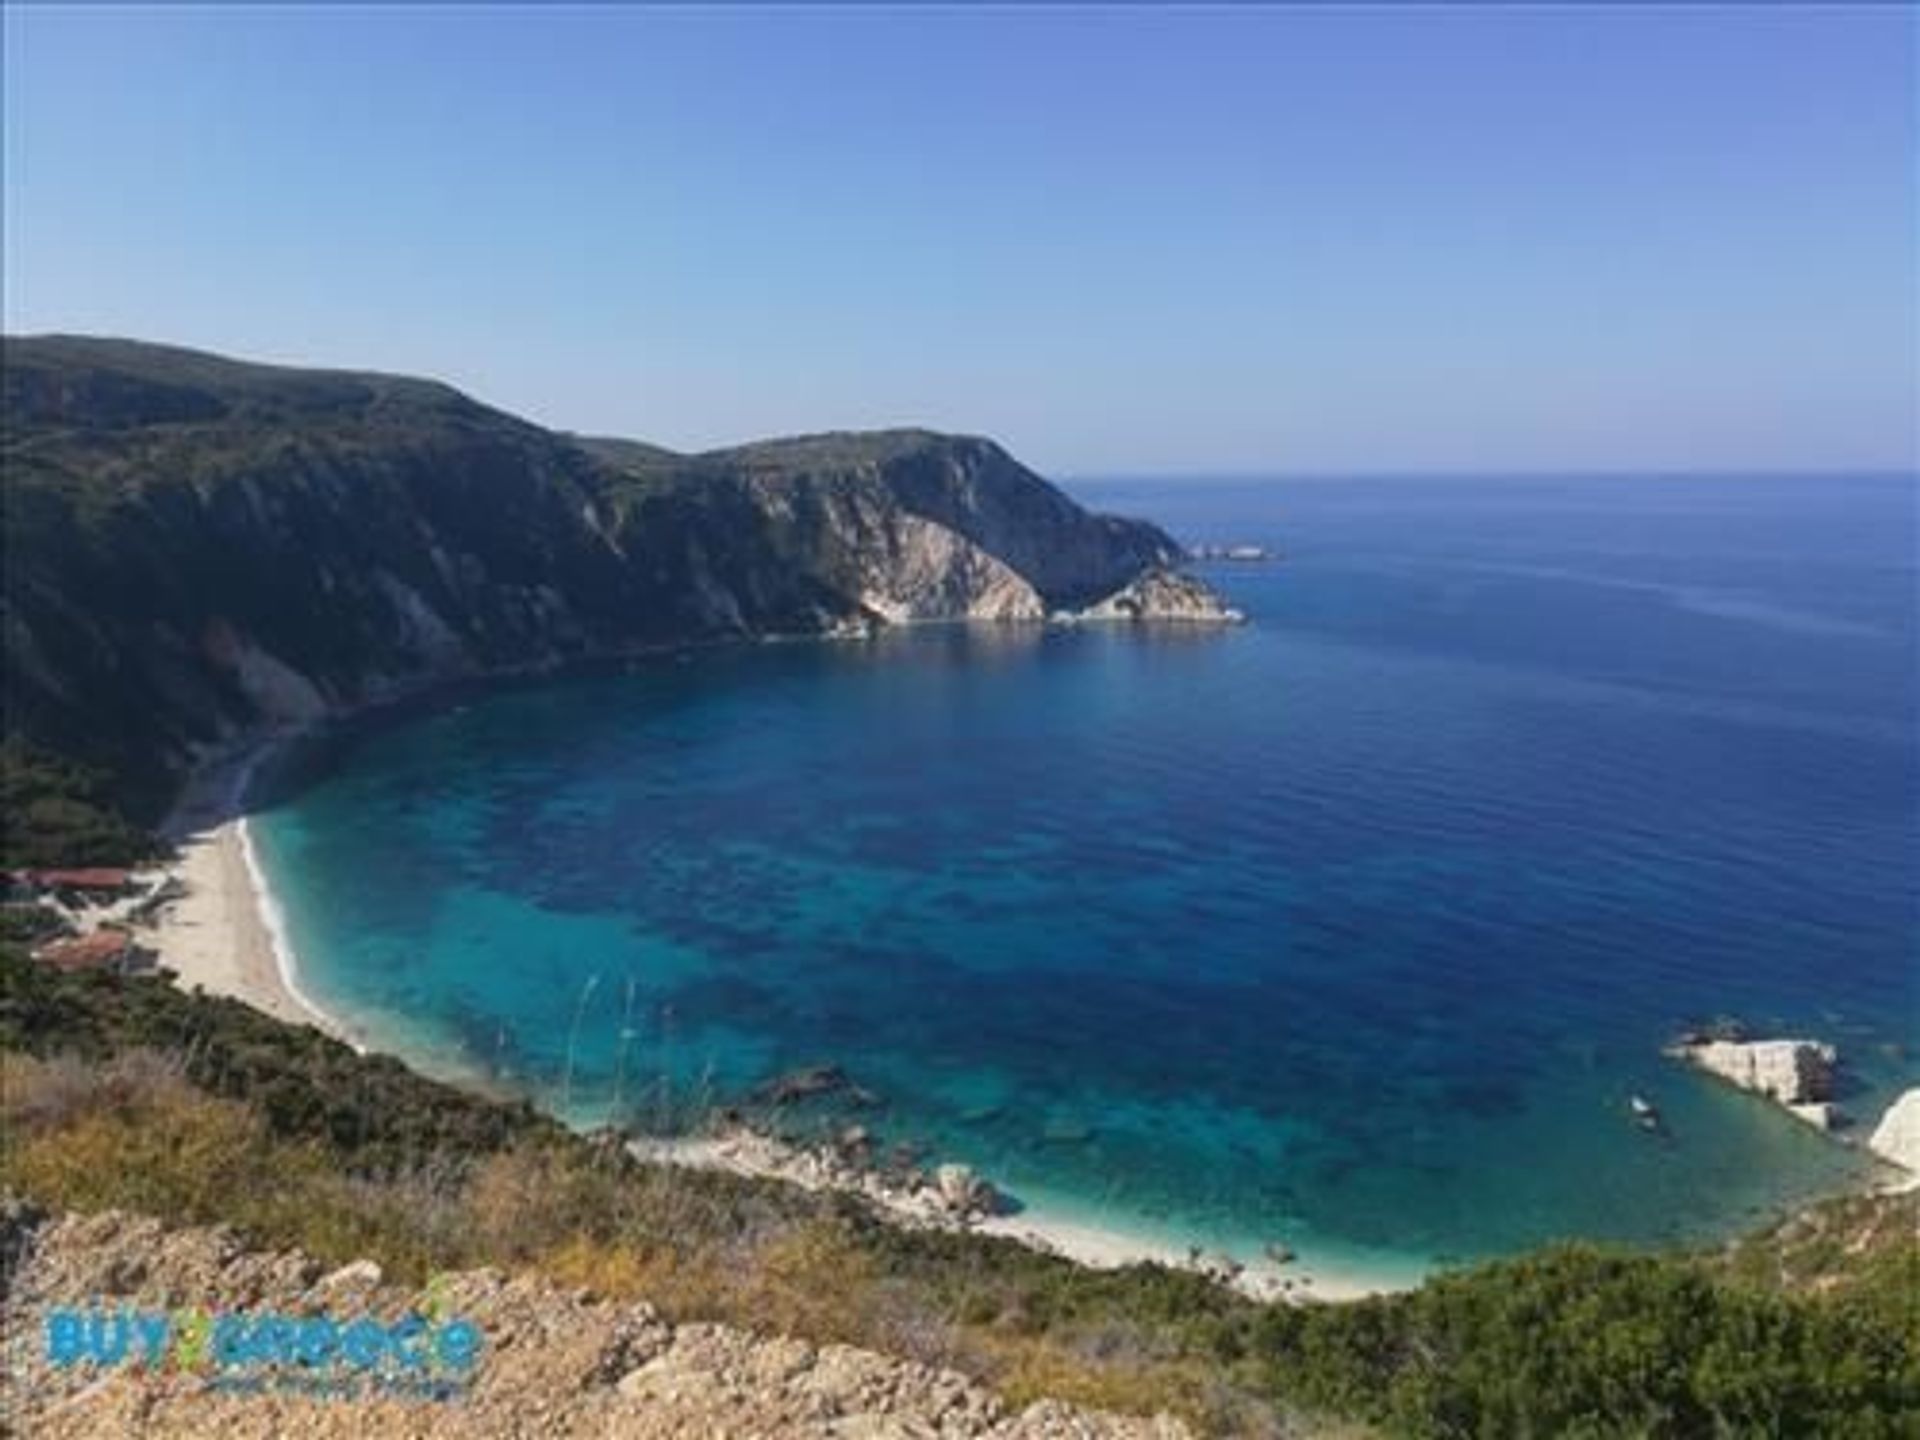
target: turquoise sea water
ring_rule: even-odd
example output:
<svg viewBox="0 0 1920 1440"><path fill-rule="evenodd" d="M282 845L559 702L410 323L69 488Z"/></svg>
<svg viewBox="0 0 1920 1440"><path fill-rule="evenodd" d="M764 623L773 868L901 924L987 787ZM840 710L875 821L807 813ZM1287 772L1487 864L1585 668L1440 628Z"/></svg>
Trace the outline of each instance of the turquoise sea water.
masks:
<svg viewBox="0 0 1920 1440"><path fill-rule="evenodd" d="M445 1068L501 1076L576 1116L672 1123L800 1064L836 1062L879 1100L859 1118L887 1138L974 1162L1018 1197L1122 1228L1242 1251L1282 1238L1313 1260L1385 1276L1568 1235L1648 1242L1719 1235L1862 1172L1861 1159L1768 1107L1672 1066L1658 1048L1683 1023L1720 1014L1838 1042L1851 1065L1849 1109L1868 1118L1920 1071L1914 484L1907 478L1597 479L1118 483L1080 488L1097 505L1157 519L1187 540L1278 545L1283 563L1207 570L1252 622L1223 632L934 628L863 643L745 646L470 700L361 737L255 826L310 992L386 1047ZM1633 1092L1660 1104L1671 1134L1643 1134L1625 1111Z"/></svg>

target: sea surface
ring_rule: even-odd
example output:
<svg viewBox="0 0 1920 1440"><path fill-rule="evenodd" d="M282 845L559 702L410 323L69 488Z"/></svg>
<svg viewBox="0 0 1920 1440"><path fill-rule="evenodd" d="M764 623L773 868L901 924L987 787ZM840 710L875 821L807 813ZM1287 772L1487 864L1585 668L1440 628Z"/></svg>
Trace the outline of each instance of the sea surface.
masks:
<svg viewBox="0 0 1920 1440"><path fill-rule="evenodd" d="M1200 567L1251 619L1235 630L932 627L865 642L743 645L472 699L361 735L253 827L311 994L375 1041L432 1068L522 1085L570 1117L673 1128L800 1065L837 1064L871 1096L805 1106L783 1119L800 1130L849 1123L978 1167L1022 1202L1143 1236L1252 1254L1279 1240L1317 1264L1384 1281L1569 1235L1635 1243L1713 1239L1864 1174L1865 1159L1773 1109L1661 1058L1677 1029L1718 1015L1839 1044L1849 1068L1846 1108L1870 1124L1897 1088L1920 1080L1920 741L1916 741L1916 489L1912 477L1645 477L1131 481L1075 486L1090 504L1157 520L1186 541L1272 545L1278 562ZM1632 1094L1661 1108L1664 1136L1631 1123Z"/></svg>

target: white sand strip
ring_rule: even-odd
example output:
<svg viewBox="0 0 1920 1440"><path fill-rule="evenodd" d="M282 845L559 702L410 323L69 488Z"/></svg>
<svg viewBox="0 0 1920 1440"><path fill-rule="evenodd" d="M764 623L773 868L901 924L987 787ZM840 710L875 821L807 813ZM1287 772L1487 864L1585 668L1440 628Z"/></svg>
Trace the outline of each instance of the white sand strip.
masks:
<svg viewBox="0 0 1920 1440"><path fill-rule="evenodd" d="M959 1221L948 1215L923 1191L909 1193L870 1172L854 1175L831 1157L754 1132L736 1131L718 1137L644 1138L630 1143L635 1157L657 1163L721 1170L748 1177L781 1179L811 1190L839 1190L865 1197L891 1219L908 1226L957 1230L1003 1237L1092 1268L1111 1269L1152 1261L1175 1269L1194 1269L1192 1253L1177 1246L1031 1207L1017 1214ZM1244 1295L1263 1301L1350 1300L1407 1288L1413 1282L1395 1283L1298 1259L1281 1264L1266 1259L1243 1265L1227 1281Z"/></svg>
<svg viewBox="0 0 1920 1440"><path fill-rule="evenodd" d="M163 831L179 846L179 859L168 868L185 886L185 895L164 907L144 942L157 952L160 964L175 972L180 988L233 997L282 1021L313 1026L351 1044L356 1038L307 998L298 988L296 959L286 937L281 913L267 886L241 810L252 773L278 742L268 739L211 762L195 774Z"/></svg>

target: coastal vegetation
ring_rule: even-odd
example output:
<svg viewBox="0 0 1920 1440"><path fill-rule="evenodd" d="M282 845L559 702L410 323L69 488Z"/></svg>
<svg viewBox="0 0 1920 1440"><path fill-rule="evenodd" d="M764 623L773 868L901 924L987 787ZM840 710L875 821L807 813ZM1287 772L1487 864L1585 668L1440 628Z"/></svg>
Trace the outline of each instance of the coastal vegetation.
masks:
<svg viewBox="0 0 1920 1440"><path fill-rule="evenodd" d="M0 867L45 867L84 864L126 865L151 856L157 848L151 835L125 818L114 797L111 776L35 745L16 735L0 741Z"/></svg>
<svg viewBox="0 0 1920 1440"><path fill-rule="evenodd" d="M1718 1253L1652 1255L1570 1245L1442 1276L1412 1292L1347 1304L1257 1305L1195 1272L1152 1265L1090 1271L1002 1239L898 1228L847 1199L724 1174L639 1164L606 1139L573 1135L523 1104L456 1091L234 1002L181 993L160 978L60 974L8 950L0 958L1 1186L47 1209L133 1209L181 1223L229 1223L255 1244L302 1247L326 1262L371 1258L401 1279L480 1264L528 1269L611 1296L646 1298L677 1319L713 1319L820 1340L846 1340L974 1372L1018 1400L1048 1395L1122 1411L1173 1409L1211 1433L1307 1433L1335 1418L1405 1435L1913 1435L1920 1420L1920 1261L1915 1197L1848 1197Z"/></svg>

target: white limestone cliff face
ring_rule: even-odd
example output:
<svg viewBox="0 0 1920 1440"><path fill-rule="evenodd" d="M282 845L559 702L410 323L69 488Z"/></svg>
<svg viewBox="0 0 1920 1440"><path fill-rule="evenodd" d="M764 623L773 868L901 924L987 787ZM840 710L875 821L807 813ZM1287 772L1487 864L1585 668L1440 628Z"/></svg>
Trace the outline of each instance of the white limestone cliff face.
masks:
<svg viewBox="0 0 1920 1440"><path fill-rule="evenodd" d="M1703 1040L1678 1044L1674 1053L1696 1067L1745 1089L1776 1101L1795 1116L1821 1129L1831 1129L1838 1117L1831 1104L1837 1053L1832 1045L1805 1039L1775 1039L1756 1041Z"/></svg>
<svg viewBox="0 0 1920 1440"><path fill-rule="evenodd" d="M1033 586L1002 562L944 526L917 516L899 513L881 529L877 544L868 546L861 555L862 584L858 594L861 605L889 623L958 618L992 621L1037 620L1044 615L1044 606Z"/></svg>
<svg viewBox="0 0 1920 1440"><path fill-rule="evenodd" d="M733 451L751 466L770 453L778 453L789 476L796 468L817 492L820 481L837 494L857 493L942 526L998 559L1031 585L1052 609L1073 609L1107 596L1151 568L1176 565L1183 555L1176 541L1153 525L1089 513L990 441L975 437L934 435L923 431L892 431L859 440L859 457L851 463L840 453L854 437L816 437Z"/></svg>
<svg viewBox="0 0 1920 1440"><path fill-rule="evenodd" d="M1869 1139L1869 1147L1874 1153L1907 1171L1910 1186L1920 1186L1920 1087L1913 1087L1903 1093L1887 1110Z"/></svg>

